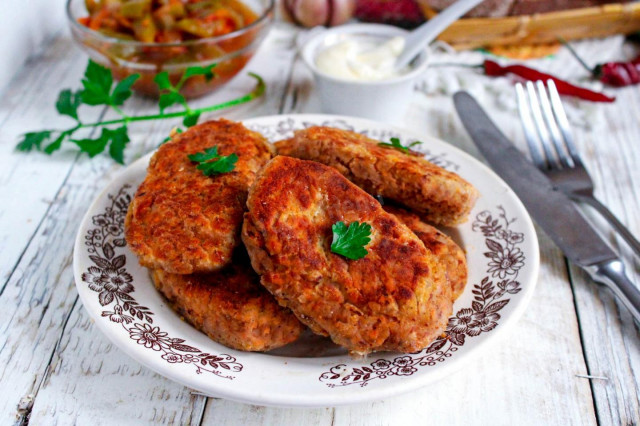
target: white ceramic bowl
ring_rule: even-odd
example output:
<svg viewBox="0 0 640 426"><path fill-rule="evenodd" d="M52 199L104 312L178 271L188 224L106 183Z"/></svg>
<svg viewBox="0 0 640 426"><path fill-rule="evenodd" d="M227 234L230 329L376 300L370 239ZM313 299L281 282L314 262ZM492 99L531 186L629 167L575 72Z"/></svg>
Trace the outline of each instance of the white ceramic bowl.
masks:
<svg viewBox="0 0 640 426"><path fill-rule="evenodd" d="M427 66L427 58L426 49L412 62L410 71L400 76L378 81L356 81L337 78L319 70L315 61L319 52L349 37L358 36L379 37L381 41L397 36L404 36L409 32L393 26L376 24L351 24L324 30L317 30L310 33L301 50L301 55L304 61L313 73L324 112L328 113L362 117L378 121L395 122L401 122L413 93L413 85L417 76L424 72Z"/></svg>

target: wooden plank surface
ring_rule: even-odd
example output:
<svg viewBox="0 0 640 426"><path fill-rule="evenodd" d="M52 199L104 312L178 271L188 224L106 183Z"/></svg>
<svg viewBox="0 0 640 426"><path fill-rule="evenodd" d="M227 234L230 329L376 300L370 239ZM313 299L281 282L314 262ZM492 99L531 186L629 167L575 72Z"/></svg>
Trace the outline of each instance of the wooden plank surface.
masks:
<svg viewBox="0 0 640 426"><path fill-rule="evenodd" d="M539 230L542 262L538 288L524 317L497 343L455 374L419 391L382 401L338 408L298 409L259 407L201 396L144 368L108 342L95 327L78 300L71 269L71 251L78 224L90 202L121 168L107 158L77 158L72 151L50 158L35 154L25 156L11 152L17 133L57 123L52 104L59 89L77 84L86 60L63 36L43 56L32 59L0 103L0 200L0 275L3 279L0 343L0 423L65 424L155 424L270 425L293 424L341 425L436 424L530 424L631 424L638 419L640 348L637 327L606 291L597 287L580 272L570 268L548 237ZM621 92L619 101L605 112L606 124L597 131L576 136L598 186L598 195L640 235L638 183L640 94L635 88ZM295 33L283 28L274 31L249 67L264 75L269 89L263 100L226 113L232 119L291 112L319 112L319 103L308 71L294 53ZM454 113L449 96L416 93L404 124L411 130L440 137L473 154L477 153ZM154 148L166 135L173 123L133 126L132 143L127 154L128 162ZM194 104L212 103L242 94L251 83L247 77L240 77L227 88ZM513 111L491 110L511 138L525 146ZM136 98L129 107L138 115L155 109L149 101ZM605 235L630 258L628 251L610 233ZM636 277L640 268L637 261L627 265ZM608 378L591 380L577 376L590 374Z"/></svg>
<svg viewBox="0 0 640 426"><path fill-rule="evenodd" d="M0 219L3 225L0 229L0 286L5 284L15 265L54 199L74 161L75 152L63 153L45 163L39 155L24 155L13 152L20 135L28 131L59 127L64 128L72 124L72 120L60 117L55 110L54 106L58 92L63 88L78 85L86 63L86 57L76 49L70 49L69 40L57 40L36 59L31 60L25 67L25 72L18 73L8 89L3 95L0 107L0 188ZM87 119L97 118L104 109L94 107L88 111ZM16 209L16 200L24 208Z"/></svg>
<svg viewBox="0 0 640 426"><path fill-rule="evenodd" d="M2 223L0 230L0 301L3 307L0 317L3 327L0 357L3 366L0 381L11 386L2 389L0 423L7 424L22 417L17 411L19 403L26 407L41 384L50 363L51 356L66 322L67 313L74 304L77 295L71 279L60 281L62 268L69 267L71 260L70 245L64 245L66 217L53 215L54 211L66 202L66 194L60 189L73 166L77 155L73 152L63 153L51 162L44 162L41 156L15 153L14 148L19 135L27 130L67 125L66 120L57 118L53 106L58 89L77 82L86 60L78 51L69 50L69 42L57 41L38 58L29 62L25 72L18 75L5 95L0 114L1 154L0 216ZM98 116L103 109L97 108L89 112L89 118Z"/></svg>
<svg viewBox="0 0 640 426"><path fill-rule="evenodd" d="M584 272L572 266L571 273L584 342L584 349L590 374L607 378L592 381L592 387L598 413L600 425L637 424L640 420L640 331L627 310L617 302L610 291L593 283ZM586 164L596 184L596 195L636 236L640 235L640 220L637 213L640 208L640 167L640 151L637 144L640 139L640 94L636 87L618 91L618 102L626 107L606 110L606 129L599 134L576 131L575 135ZM624 257L628 275L636 285L640 287L640 261L621 238L617 237L607 224L596 216L590 208L584 208L585 213L599 224L599 228L607 239Z"/></svg>
<svg viewBox="0 0 640 426"><path fill-rule="evenodd" d="M199 424L208 398L194 394L190 390L148 370L111 345L95 328L81 304L77 302L77 295L74 291L70 260L59 264L56 282L47 282L47 287L54 287L53 294L62 286L69 289L64 296L71 306L61 307L68 324L51 335L59 337L52 351L47 348L50 359L46 375L27 395L33 395L34 402L30 411L33 424L43 424L54 417L62 424L146 424ZM53 259L70 255L78 224L91 201L121 168L108 158L100 157L90 160L83 156L63 183L61 192L64 202L57 200L54 204L59 207L48 213L51 218L67 218L66 224L58 227L60 234L52 235L48 233L35 236L32 244L51 245L50 238L55 238L57 246L70 248L54 250L49 254ZM269 95L259 102L228 111L227 116L234 119L276 113L283 103L283 94L287 86L279 77L290 69L294 55L290 53L281 57L270 73L262 73L269 87ZM157 146L164 138L175 123L156 123L148 126L132 127L132 139L137 143L128 150L128 160L139 157ZM252 87L253 79L244 76L238 78L229 89L193 103L196 106L205 102L212 104L242 94ZM141 114L157 108L153 103L142 99L135 99L129 110ZM260 61L273 61L273 56L266 54L257 58L248 68L262 69ZM38 268L34 268L32 275L53 275ZM289 38L273 42L289 42ZM42 284L32 281L33 286Z"/></svg>
<svg viewBox="0 0 640 426"><path fill-rule="evenodd" d="M62 424L122 424L142 422L151 423L185 423L203 409L205 401L204 397L191 395L188 389L171 382L134 363L97 332L78 299L72 272L71 255L77 229L87 207L104 186L122 169L105 155L91 160L82 155L67 177L48 217L54 219L65 218L53 234L44 230L34 237L31 246L39 245L35 252L27 251L22 262L33 262L44 253L52 271L44 270L38 266L32 268L32 275L25 285L50 289L52 296L49 306L59 307L51 312L65 319L61 330L51 333L46 323L37 330L57 339L52 351L47 348L49 363L42 380L29 394L35 396L30 419L34 424L45 424L53 417ZM169 124L152 125L145 129L132 129L132 136L138 146L128 154L137 156L154 148L169 131ZM157 402L151 410L138 410L135 404L119 404L118 400L135 402L139 399ZM130 109L142 113L150 107L148 100L136 99ZM43 285L36 277L52 277ZM68 306L61 306L56 299L62 297ZM108 397L103 393L106 388L114 394ZM69 294L62 294L61 289L70 288ZM47 251L44 247L54 248ZM61 262L63 256L67 261Z"/></svg>

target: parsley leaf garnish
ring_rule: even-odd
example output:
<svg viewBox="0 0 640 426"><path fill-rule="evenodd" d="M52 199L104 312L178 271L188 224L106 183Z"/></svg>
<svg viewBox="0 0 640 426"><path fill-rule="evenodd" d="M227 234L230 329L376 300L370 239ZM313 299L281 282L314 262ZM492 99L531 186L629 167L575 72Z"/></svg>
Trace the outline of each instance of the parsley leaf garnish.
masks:
<svg viewBox="0 0 640 426"><path fill-rule="evenodd" d="M112 93L113 78L111 70L91 60L90 60L83 78L81 82L84 88L80 93L80 98L83 103L91 106L100 105L108 105L113 107L122 105L132 94L131 87L140 76L139 74L134 74L129 76L118 83Z"/></svg>
<svg viewBox="0 0 640 426"><path fill-rule="evenodd" d="M234 170L235 164L238 160L238 156L234 153L227 156L219 156L217 146L205 149L205 151L187 156L191 161L199 163L197 169L202 171L207 176L213 176Z"/></svg>
<svg viewBox="0 0 640 426"><path fill-rule="evenodd" d="M41 131L39 132L29 132L23 135L23 139L16 147L19 151L28 152L35 148L40 151L42 142L50 140L51 135L52 131Z"/></svg>
<svg viewBox="0 0 640 426"><path fill-rule="evenodd" d="M59 114L69 116L73 118L77 121L78 117L77 110L81 103L81 92L79 91L74 93L69 89L65 89L60 92L58 99L56 103L56 108Z"/></svg>
<svg viewBox="0 0 640 426"><path fill-rule="evenodd" d="M89 105L109 104L110 91L113 81L112 74L109 69L98 64L90 59L84 77L81 82L84 88L84 89L81 93L82 102Z"/></svg>
<svg viewBox="0 0 640 426"><path fill-rule="evenodd" d="M196 66L189 67L186 71L185 76L185 80L189 78L194 76L203 75L207 82L214 78L216 74L212 71L217 64L213 63L213 64L204 67Z"/></svg>
<svg viewBox="0 0 640 426"><path fill-rule="evenodd" d="M121 127L110 131L110 136L111 142L109 146L109 154L114 160L120 164L124 164L124 150L126 146L130 141L126 125Z"/></svg>
<svg viewBox="0 0 640 426"><path fill-rule="evenodd" d="M165 109L175 104L181 104L186 105L186 101L183 95L176 91L168 91L160 94L159 103L159 108L162 114Z"/></svg>
<svg viewBox="0 0 640 426"><path fill-rule="evenodd" d="M52 143L46 146L42 151L49 155L56 151L60 149L63 142L68 135L68 132L62 132Z"/></svg>
<svg viewBox="0 0 640 426"><path fill-rule="evenodd" d="M77 140L75 139L70 139L78 146L82 152L86 152L91 159L102 152L109 146L109 153L112 158L120 164L124 164L123 152L126 145L130 140L128 136L127 127L123 125L122 127L115 129L102 128L101 135L95 139L86 138Z"/></svg>
<svg viewBox="0 0 640 426"><path fill-rule="evenodd" d="M173 85L170 79L168 72L164 71L158 74L154 77L154 81L160 90L159 107L161 114L167 108L175 104L180 104L184 106L188 113L184 126L190 127L197 123L198 116L191 114L184 96L180 92L185 82L191 77L202 75L208 83L215 75L212 70L216 65L215 63L205 67L195 66L189 67L177 83ZM186 120L191 117L190 121Z"/></svg>
<svg viewBox="0 0 640 426"><path fill-rule="evenodd" d="M185 116L184 120L183 121L183 125L187 127L191 127L197 124L198 121L200 116L200 113L192 113L192 114Z"/></svg>
<svg viewBox="0 0 640 426"><path fill-rule="evenodd" d="M82 88L78 90L64 89L59 93L55 106L58 113L75 119L74 125L66 129L49 129L23 134L16 147L18 151L27 152L35 150L50 155L61 148L64 142L68 141L73 143L82 151L93 157L108 149L110 156L119 163L124 163L124 150L130 141L127 125L132 122L168 119L182 117L184 127L195 126L203 113L219 110L248 102L263 95L265 90L264 80L258 75L253 73L248 74L258 82L252 91L242 96L221 103L200 108L191 109L180 91L189 79L200 76L208 82L217 75L213 72L216 64L205 66L195 66L187 68L174 86L168 72L162 72L156 75L155 80L160 93L159 104L160 114L129 116L120 108L132 95L132 86L140 78L140 74L133 74L115 83L111 70L89 59L81 84ZM214 156L197 166L208 175L227 172L234 169L237 156L233 154L229 156ZM82 105L97 106L106 106L120 115L120 118L88 122L83 121L78 111ZM73 137L77 130L95 128L101 131L98 137L78 139ZM165 114L164 109L176 104L182 105L183 110ZM172 135L182 131L178 129L162 143L168 141ZM121 125L113 130L107 126Z"/></svg>
<svg viewBox="0 0 640 426"><path fill-rule="evenodd" d="M395 149L405 153L408 153L410 148L417 145L422 144L422 142L420 141L415 141L411 143L407 146L403 146L398 138L394 137L393 137L389 139L391 143L382 142L378 143L378 146L380 146L388 148Z"/></svg>
<svg viewBox="0 0 640 426"><path fill-rule="evenodd" d="M123 104L132 94L131 87L140 76L137 74L132 74L127 77L119 82L114 89L111 95L111 100L113 105L119 106Z"/></svg>
<svg viewBox="0 0 640 426"><path fill-rule="evenodd" d="M92 158L104 151L110 139L109 134L109 130L103 127L101 134L98 138L94 139L89 138L79 139L71 139L82 151L88 154L90 158Z"/></svg>
<svg viewBox="0 0 640 426"><path fill-rule="evenodd" d="M353 222L347 227L344 222L340 221L332 225L333 237L331 247L331 251L353 260L361 259L368 253L365 247L370 241L371 229L371 225L364 223Z"/></svg>

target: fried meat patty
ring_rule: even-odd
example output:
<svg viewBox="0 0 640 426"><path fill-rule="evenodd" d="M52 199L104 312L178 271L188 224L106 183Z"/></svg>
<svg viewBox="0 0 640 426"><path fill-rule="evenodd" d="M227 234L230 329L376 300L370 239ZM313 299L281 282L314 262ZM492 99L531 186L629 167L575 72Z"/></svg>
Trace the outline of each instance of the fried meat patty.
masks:
<svg viewBox="0 0 640 426"><path fill-rule="evenodd" d="M247 351L265 351L285 345L296 340L304 328L291 311L280 306L269 292L260 284L258 275L253 271L247 258L246 262L237 262L217 272L205 274L172 274L159 269L152 270L152 278L159 291L170 301L174 308L185 320L217 342L235 349Z"/></svg>
<svg viewBox="0 0 640 426"><path fill-rule="evenodd" d="M234 249L240 243L240 232L248 190L257 172L272 156L272 148L262 136L247 129L241 124L223 120L205 122L191 128L160 147L150 160L147 175L130 204L125 224L127 242L143 266L173 273L185 274L211 272L219 269L229 263ZM187 156L217 145L218 154L224 156L234 153L239 157L233 171L213 176L205 176Z"/></svg>
<svg viewBox="0 0 640 426"><path fill-rule="evenodd" d="M452 310L451 289L434 254L427 250L421 240L394 216L385 212L375 199L349 181L333 168L315 162L277 156L264 167L249 192L242 237L250 255L253 267L261 276L261 282L283 306L289 307L299 319L317 333L330 336L334 342L347 348L355 355L384 350L413 352L421 349L442 332ZM368 254L360 260L351 260L331 252L332 225L339 221L350 224L356 221L371 224L371 240L366 247Z"/></svg>
<svg viewBox="0 0 640 426"><path fill-rule="evenodd" d="M371 194L386 197L412 209L429 222L449 226L458 224L466 220L478 196L477 190L459 176L429 162L419 155L407 154L399 151L378 146L378 142L355 132L326 127L311 127L295 132L293 138L275 143L279 154L318 162L334 167L347 178Z"/></svg>
<svg viewBox="0 0 640 426"><path fill-rule="evenodd" d="M463 250L448 236L434 227L424 222L416 215L406 210L393 206L385 205L384 210L394 215L404 223L424 244L427 249L433 253L444 268L446 278L452 289L452 300L455 301L462 293L466 285L468 273L466 258Z"/></svg>

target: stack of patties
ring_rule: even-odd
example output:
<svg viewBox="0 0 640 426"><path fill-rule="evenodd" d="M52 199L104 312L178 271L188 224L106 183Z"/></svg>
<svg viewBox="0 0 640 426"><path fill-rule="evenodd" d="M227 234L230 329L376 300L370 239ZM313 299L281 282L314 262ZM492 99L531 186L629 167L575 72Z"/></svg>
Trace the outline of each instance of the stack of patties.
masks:
<svg viewBox="0 0 640 426"><path fill-rule="evenodd" d="M252 269L240 241L240 233L248 190L262 166L272 158L272 148L262 136L237 123L221 120L196 125L160 147L150 161L147 175L130 205L125 225L127 242L132 251L138 255L141 265L149 268L156 286L186 320L218 342L232 348L251 351L266 351L296 340L304 328L290 310L281 307L259 282L259 277Z"/></svg>
<svg viewBox="0 0 640 426"><path fill-rule="evenodd" d="M473 186L458 175L429 162L422 155L400 145L394 147L388 143L381 143L358 133L329 127L315 126L304 130L296 131L294 137L276 143L278 154L318 162L332 167L368 193L405 208L386 204L383 209L395 216L413 231L444 268L446 277L452 289L453 300L457 299L463 292L467 279L467 267L464 252L452 239L430 224L445 226L454 226L466 221L478 197L478 192Z"/></svg>
<svg viewBox="0 0 640 426"><path fill-rule="evenodd" d="M467 275L465 255L451 239L423 221L421 217L437 224L454 225L465 221L477 197L476 189L457 175L446 171L409 152L390 150L357 133L327 127L316 127L296 132L293 138L276 144L279 155L266 165L250 189L242 236L255 269L261 276L261 282L277 299L281 305L289 307L314 333L328 336L356 356L377 351L415 352L424 348L444 330L455 299L463 291ZM367 226L368 234L363 254L353 257L337 253L332 247L338 226L350 233L345 224ZM382 195L415 211L420 216L399 208L387 207L387 211L369 193Z"/></svg>
<svg viewBox="0 0 640 426"><path fill-rule="evenodd" d="M242 125L223 120L197 125L160 148L151 161L148 172L130 207L126 225L127 241L144 266L151 268L155 285L187 320L218 342L240 350L269 350L296 340L306 325L316 334L327 336L356 356L376 351L416 352L424 348L444 331L454 300L462 293L467 279L466 256L453 240L426 222L449 226L465 221L478 195L474 188L458 176L432 164L409 151L388 149L358 134L333 128L317 127L297 132L293 138L276 144L280 155L272 159L271 146L258 134L245 129ZM370 194L381 195L405 208L383 205ZM229 166L231 153L238 155L234 167ZM244 246L239 246L241 227Z"/></svg>

